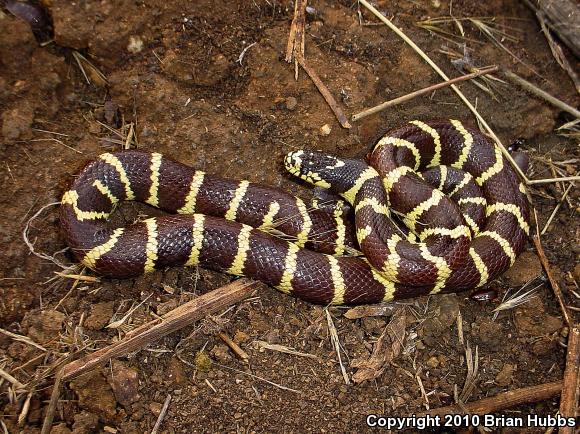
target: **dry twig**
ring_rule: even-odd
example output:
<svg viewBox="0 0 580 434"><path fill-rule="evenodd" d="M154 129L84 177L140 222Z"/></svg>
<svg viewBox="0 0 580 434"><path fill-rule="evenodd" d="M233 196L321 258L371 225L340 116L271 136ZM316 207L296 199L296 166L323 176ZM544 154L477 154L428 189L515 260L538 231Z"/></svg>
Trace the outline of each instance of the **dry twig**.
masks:
<svg viewBox="0 0 580 434"><path fill-rule="evenodd" d="M568 340L566 363L564 375L559 409L560 413L563 417L575 418L577 415L577 410L579 401L580 389L580 329L577 325L570 328ZM571 434L575 431L573 427L566 427L558 431L563 434Z"/></svg>
<svg viewBox="0 0 580 434"><path fill-rule="evenodd" d="M157 434L158 431L164 419L169 407L171 400L171 396L172 395L168 394L165 400L162 408L155 424L151 432L151 434Z"/></svg>
<svg viewBox="0 0 580 434"><path fill-rule="evenodd" d="M154 320L139 327L126 335L123 339L73 362L66 365L63 369L63 380L68 381L80 375L106 363L113 358L120 357L154 342L169 334L181 329L202 318L230 305L238 302L247 297L255 288L256 282L245 279L240 279L203 295L188 302L163 316L161 320Z"/></svg>
<svg viewBox="0 0 580 434"><path fill-rule="evenodd" d="M340 349L340 343L337 331L331 316L330 312L326 309L325 309L331 342L334 348L337 355L338 360L345 383L348 385L350 384L350 380L343 364Z"/></svg>
<svg viewBox="0 0 580 434"><path fill-rule="evenodd" d="M473 414L490 414L520 405L530 403L541 401L552 397L558 394L562 389L562 381L550 383L518 389L502 393L495 396L464 404L463 409L460 405L455 405L434 409L416 416L423 416L427 415L434 416L442 416L450 414L462 414L466 413Z"/></svg>
<svg viewBox="0 0 580 434"><path fill-rule="evenodd" d="M217 334L221 340L236 354L236 356L245 362L249 362L249 357L247 353L236 343L231 339L225 333L221 332Z"/></svg>
<svg viewBox="0 0 580 434"><path fill-rule="evenodd" d="M299 356L314 359L319 359L316 355L311 354L297 351L293 349L283 345L275 344L271 344L265 341L258 340L254 342L257 347L261 349L267 349L287 354Z"/></svg>
<svg viewBox="0 0 580 434"><path fill-rule="evenodd" d="M326 101L331 109L335 115L337 119L343 128L351 128L351 125L344 113L324 83L320 79L317 74L306 62L304 58L300 55L298 55L297 58L299 65L304 69Z"/></svg>
<svg viewBox="0 0 580 434"><path fill-rule="evenodd" d="M433 91L462 81L469 80L476 77L498 71L498 66L490 66L479 69L479 71L452 79L412 92L408 94L383 103L376 106L353 115L351 119L353 122L359 120L383 110L410 100L416 97L427 94Z"/></svg>
<svg viewBox="0 0 580 434"><path fill-rule="evenodd" d="M547 275L555 295L557 299L565 321L567 325L571 328L572 322L564 301L562 293L559 285L556 278L553 273L552 269L546 256L543 247L541 243L540 237L537 233L533 238L534 243L536 247L540 261Z"/></svg>
<svg viewBox="0 0 580 434"><path fill-rule="evenodd" d="M565 111L576 117L580 119L580 111L558 99L524 79L520 77L516 74L510 71L504 71L504 75L510 80L515 83L519 85L526 90L543 99L561 110Z"/></svg>

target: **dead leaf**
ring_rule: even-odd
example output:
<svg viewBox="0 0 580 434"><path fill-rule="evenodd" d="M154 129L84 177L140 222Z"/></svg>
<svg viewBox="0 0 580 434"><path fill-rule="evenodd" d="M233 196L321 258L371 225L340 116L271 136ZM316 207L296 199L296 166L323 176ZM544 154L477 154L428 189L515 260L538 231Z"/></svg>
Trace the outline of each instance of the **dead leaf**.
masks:
<svg viewBox="0 0 580 434"><path fill-rule="evenodd" d="M381 375L389 363L399 355L403 345L405 334L405 319L404 308L401 308L394 313L392 318L375 344L372 353L368 359L356 359L352 361L351 366L359 369L352 378L355 383L360 383L367 380L375 379Z"/></svg>

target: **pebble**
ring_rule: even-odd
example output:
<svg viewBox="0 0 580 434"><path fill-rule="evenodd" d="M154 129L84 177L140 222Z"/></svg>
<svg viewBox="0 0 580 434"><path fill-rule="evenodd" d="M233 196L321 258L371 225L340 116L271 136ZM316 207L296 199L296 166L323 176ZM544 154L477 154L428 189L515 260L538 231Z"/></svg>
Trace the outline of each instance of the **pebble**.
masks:
<svg viewBox="0 0 580 434"><path fill-rule="evenodd" d="M116 360L112 364L112 373L108 378L117 402L127 408L133 403L139 400L142 397L139 393L139 379L137 370L128 366L123 362Z"/></svg>
<svg viewBox="0 0 580 434"><path fill-rule="evenodd" d="M22 138L30 138L32 134L31 128L34 117L34 110L28 103L24 103L20 106L18 106L10 110L7 110L2 113L2 134L5 139L10 140L14 140Z"/></svg>
<svg viewBox="0 0 580 434"><path fill-rule="evenodd" d="M129 42L127 46L127 49L130 53L135 54L143 50L144 44L144 43L140 36L130 36L129 38Z"/></svg>
<svg viewBox="0 0 580 434"><path fill-rule="evenodd" d="M111 302L102 302L91 305L90 309L89 314L86 319L84 324L87 329L92 330L100 330L110 323L109 322L113 315L114 311L114 302L110 301Z"/></svg>
<svg viewBox="0 0 580 434"><path fill-rule="evenodd" d="M503 366L500 372L496 375L495 379L495 383L500 386L504 387L509 385L513 380L513 375L516 369L516 366L507 363L503 365Z"/></svg>
<svg viewBox="0 0 580 434"><path fill-rule="evenodd" d="M329 124L324 124L319 130L321 135L324 136L328 136L331 132L331 128Z"/></svg>
<svg viewBox="0 0 580 434"><path fill-rule="evenodd" d="M427 360L426 365L431 368L435 368L439 366L440 363L438 358L436 357L438 356L432 356Z"/></svg>
<svg viewBox="0 0 580 434"><path fill-rule="evenodd" d="M77 394L79 407L101 416L106 420L113 419L116 414L116 399L110 386L100 372L94 372L80 377L70 383L70 388Z"/></svg>
<svg viewBox="0 0 580 434"><path fill-rule="evenodd" d="M579 263L575 265L575 266L572 274L576 282L580 284L580 263Z"/></svg>
<svg viewBox="0 0 580 434"><path fill-rule="evenodd" d="M157 417L160 415L163 405L163 404L156 402L152 402L149 406L150 411L152 412L155 417Z"/></svg>
<svg viewBox="0 0 580 434"><path fill-rule="evenodd" d="M80 413L75 415L74 417L73 432L76 434L85 434L92 433L94 429L98 426L99 420L98 415L85 411L81 411Z"/></svg>
<svg viewBox="0 0 580 434"><path fill-rule="evenodd" d="M71 430L67 427L66 423L60 423L58 424L53 426L50 432L50 434L70 434Z"/></svg>
<svg viewBox="0 0 580 434"><path fill-rule="evenodd" d="M288 97L285 102L286 108L291 111L295 110L295 109L297 105L297 99L294 97Z"/></svg>
<svg viewBox="0 0 580 434"><path fill-rule="evenodd" d="M45 310L38 313L37 311L33 311L26 315L23 322L28 325L28 336L40 344L45 344L59 337L59 335L66 317L63 313L52 310Z"/></svg>

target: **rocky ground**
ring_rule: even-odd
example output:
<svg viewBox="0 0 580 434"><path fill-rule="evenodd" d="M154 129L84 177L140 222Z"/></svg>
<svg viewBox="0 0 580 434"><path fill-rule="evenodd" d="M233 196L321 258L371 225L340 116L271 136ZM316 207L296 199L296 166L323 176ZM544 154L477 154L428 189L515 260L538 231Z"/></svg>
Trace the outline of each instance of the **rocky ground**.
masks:
<svg viewBox="0 0 580 434"><path fill-rule="evenodd" d="M294 68L283 60L294 4L269 0L219 2L166 0L81 1L43 0L54 27L33 33L28 23L3 10L0 14L0 204L3 215L0 230L0 360L0 381L0 425L5 432L39 432L49 401L56 367L115 342L132 329L209 290L225 285L231 277L201 269L174 268L130 280L77 280L55 276L61 269L50 260L31 254L31 248L66 264L72 263L59 227L57 207L49 207L30 223L26 245L21 234L28 220L45 205L57 202L75 172L96 155L125 146L161 152L207 172L275 185L308 199L310 191L283 173L282 158L287 151L304 147L362 158L385 131L410 119L457 118L476 126L476 120L450 89L442 89L355 123L350 130L341 128L323 98L303 71L294 80ZM472 401L508 390L562 379L566 328L531 241L512 269L491 285L500 298L482 303L462 294L413 299L370 317L368 311L360 317L341 308L329 309L341 346L341 359L350 384L346 384L330 337L326 310L288 297L262 285L251 298L218 315L174 334L66 384L58 400L52 433L150 432L168 396L172 397L159 432L360 431L368 413L407 415L453 403L456 388L464 401ZM554 59L533 14L520 1L399 1L375 1L376 6L430 55L451 77L459 74L452 61L462 57L466 45L472 66L496 65L511 70L575 107L580 100L571 81ZM354 1L310 1L306 25L306 58L348 115L439 81L434 72L403 42ZM531 179L578 174L578 134L556 129L571 119L567 114L507 83L478 81L493 93L469 83L460 86L506 145L519 138L531 156ZM578 193L573 187L541 239L572 313L577 316L580 291ZM503 50L470 20L452 22L444 28L454 35L442 37L414 25L419 21L451 14L455 17L487 17L482 22L515 38L497 35ZM552 183L529 189L541 231L568 184ZM506 293L512 294L526 284L536 292L522 305L494 314ZM505 414L556 414L558 397L510 410ZM121 217L127 220L155 211L138 204L122 205ZM248 363L239 360L218 335L221 331L248 353ZM473 380L467 380L469 353L479 366ZM290 348L302 354L281 353L273 344Z"/></svg>

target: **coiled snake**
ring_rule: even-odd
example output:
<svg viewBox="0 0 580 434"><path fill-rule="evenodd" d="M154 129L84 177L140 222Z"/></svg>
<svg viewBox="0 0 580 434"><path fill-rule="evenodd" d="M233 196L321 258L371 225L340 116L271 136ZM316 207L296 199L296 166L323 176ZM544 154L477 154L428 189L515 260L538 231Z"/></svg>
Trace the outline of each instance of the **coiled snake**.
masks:
<svg viewBox="0 0 580 434"><path fill-rule="evenodd" d="M128 277L175 265L200 266L257 279L309 302L325 304L363 304L412 297L430 293L453 292L480 287L507 269L522 250L529 231L529 210L524 188L496 145L491 143L480 133L455 120L440 122L413 121L387 133L377 144L367 161L344 159L309 151L293 151L284 160L287 169L298 177L341 196L350 206L338 199L306 205L304 201L278 189L242 181L233 181L207 175L156 153L131 150L104 154L83 169L62 197L61 222L67 242L80 262L97 272L111 277ZM174 214L145 220L123 227L112 227L108 219L115 206L122 200L140 201ZM360 249L365 256L351 255Z"/></svg>

